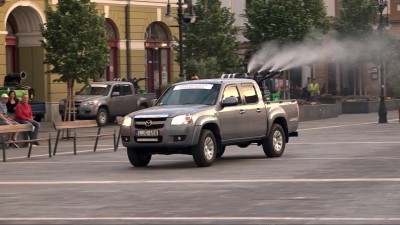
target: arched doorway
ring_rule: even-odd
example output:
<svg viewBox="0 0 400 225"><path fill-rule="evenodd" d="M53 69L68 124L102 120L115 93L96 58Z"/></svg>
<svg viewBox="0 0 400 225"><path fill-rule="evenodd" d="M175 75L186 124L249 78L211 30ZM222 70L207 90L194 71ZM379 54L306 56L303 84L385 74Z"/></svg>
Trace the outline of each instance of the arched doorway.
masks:
<svg viewBox="0 0 400 225"><path fill-rule="evenodd" d="M43 38L40 32L40 24L43 24L45 19L43 12L32 3L25 2L22 4L15 4L5 13L6 17L6 27L7 33L5 38L6 60L6 74L14 72L18 73L24 71L27 76L22 82L23 85L33 87L35 91L34 100L46 100L48 96L45 72L45 67L43 64L44 52L40 42Z"/></svg>
<svg viewBox="0 0 400 225"><path fill-rule="evenodd" d="M165 24L159 22L155 22L150 24L146 31L146 40L145 44L146 56L146 69L148 81L147 84L147 89L149 92L153 92L157 94L157 97L161 95L162 87L164 85L168 85L171 81L171 64L170 60L171 48L171 33Z"/></svg>
<svg viewBox="0 0 400 225"><path fill-rule="evenodd" d="M110 19L106 19L105 26L108 39L109 53L109 63L106 67L102 75L102 80L106 80L109 81L119 77L118 62L118 41L119 39L117 30L115 25Z"/></svg>

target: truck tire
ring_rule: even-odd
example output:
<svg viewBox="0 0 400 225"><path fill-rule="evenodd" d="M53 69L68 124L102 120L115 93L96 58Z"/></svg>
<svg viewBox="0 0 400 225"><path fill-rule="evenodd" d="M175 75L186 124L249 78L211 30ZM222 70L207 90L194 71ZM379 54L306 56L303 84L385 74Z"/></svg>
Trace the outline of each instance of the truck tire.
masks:
<svg viewBox="0 0 400 225"><path fill-rule="evenodd" d="M146 167L149 163L151 159L152 155L144 152L143 149L137 148L127 148L127 153L130 163L135 167Z"/></svg>
<svg viewBox="0 0 400 225"><path fill-rule="evenodd" d="M262 146L265 153L267 157L280 157L283 153L285 148L286 140L284 131L282 127L278 124L273 124L270 131L269 136L264 138L262 142Z"/></svg>
<svg viewBox="0 0 400 225"><path fill-rule="evenodd" d="M97 111L96 119L98 126L103 126L107 125L109 119L109 115L107 110L104 108L99 108L98 113Z"/></svg>
<svg viewBox="0 0 400 225"><path fill-rule="evenodd" d="M216 157L217 149L217 143L213 133L210 130L204 129L201 132L199 141L198 141L197 145L192 148L192 155L196 165L199 167L206 167L211 166L214 161Z"/></svg>
<svg viewBox="0 0 400 225"><path fill-rule="evenodd" d="M222 157L225 151L226 146L221 146L221 147L218 151L216 155L216 158L218 158Z"/></svg>

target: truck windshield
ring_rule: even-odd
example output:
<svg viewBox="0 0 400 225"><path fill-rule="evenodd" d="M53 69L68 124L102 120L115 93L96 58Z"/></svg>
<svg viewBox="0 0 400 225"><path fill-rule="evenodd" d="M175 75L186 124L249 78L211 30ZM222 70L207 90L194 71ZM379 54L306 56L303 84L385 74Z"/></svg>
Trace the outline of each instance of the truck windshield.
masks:
<svg viewBox="0 0 400 225"><path fill-rule="evenodd" d="M89 84L87 85L86 85L76 94L81 95L101 95L105 96L108 95L109 91L111 87L111 85L95 84Z"/></svg>
<svg viewBox="0 0 400 225"><path fill-rule="evenodd" d="M168 91L162 98L159 102L159 105L178 105L195 104L212 105L216 104L220 90L221 86L220 84L202 84L197 83L193 84L185 84L177 85L169 89Z"/></svg>

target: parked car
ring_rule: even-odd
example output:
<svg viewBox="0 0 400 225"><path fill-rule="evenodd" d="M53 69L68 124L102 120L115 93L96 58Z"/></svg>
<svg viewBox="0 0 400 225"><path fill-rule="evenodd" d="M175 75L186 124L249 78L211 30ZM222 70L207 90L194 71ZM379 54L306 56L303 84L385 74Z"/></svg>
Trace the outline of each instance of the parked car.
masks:
<svg viewBox="0 0 400 225"><path fill-rule="evenodd" d="M95 82L86 85L74 96L75 110L73 110L77 119L95 118L99 126L104 126L110 121L114 121L117 116L124 116L129 113L137 110L147 108L151 106L151 100L156 98L155 93L137 94L132 83L123 81L107 81L103 82ZM62 118L65 116L66 99L61 99L59 106L59 112Z"/></svg>

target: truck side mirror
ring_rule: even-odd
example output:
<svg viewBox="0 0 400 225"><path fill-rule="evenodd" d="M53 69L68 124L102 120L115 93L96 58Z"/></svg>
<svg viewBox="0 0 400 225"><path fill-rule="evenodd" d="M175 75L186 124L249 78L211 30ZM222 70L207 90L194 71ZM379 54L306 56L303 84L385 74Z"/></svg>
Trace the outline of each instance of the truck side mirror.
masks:
<svg viewBox="0 0 400 225"><path fill-rule="evenodd" d="M118 92L112 92L112 96L111 94L112 97L119 96L120 96L120 93Z"/></svg>
<svg viewBox="0 0 400 225"><path fill-rule="evenodd" d="M238 101L237 97L228 97L222 101L222 106L233 106L238 105L239 102Z"/></svg>

